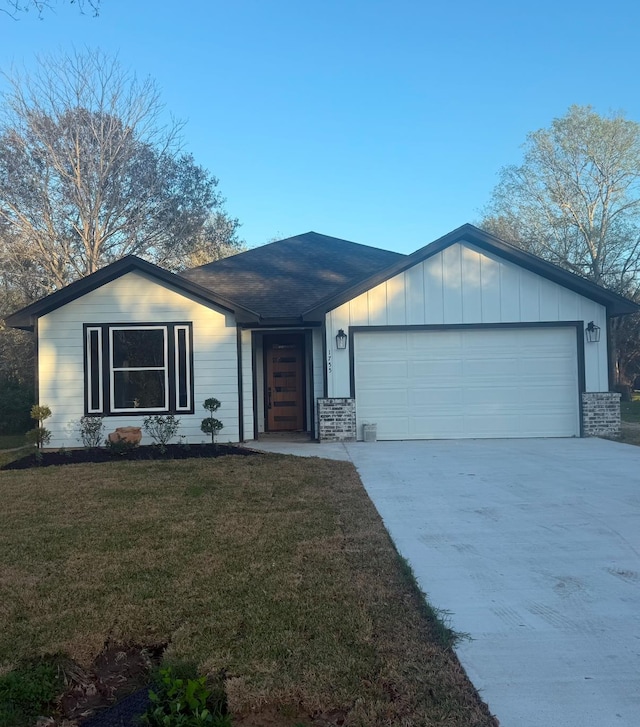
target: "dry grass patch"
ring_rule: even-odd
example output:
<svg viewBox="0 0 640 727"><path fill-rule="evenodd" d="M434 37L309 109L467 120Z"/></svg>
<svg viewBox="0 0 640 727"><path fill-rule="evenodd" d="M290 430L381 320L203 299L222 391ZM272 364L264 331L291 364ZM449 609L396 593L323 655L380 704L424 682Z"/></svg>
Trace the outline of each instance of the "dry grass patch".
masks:
<svg viewBox="0 0 640 727"><path fill-rule="evenodd" d="M70 466L1 473L0 557L0 668L5 670L26 659L62 651L84 665L90 663L106 643L170 643L166 658L194 660L203 672L217 674L224 670L230 710L236 714L274 709L309 714L345 710L348 725L457 725L468 727L495 724L432 620L396 553L352 466L347 463L269 455L198 460Z"/></svg>
<svg viewBox="0 0 640 727"><path fill-rule="evenodd" d="M640 446L640 424L621 421L621 432L619 437L616 437L614 441L637 446Z"/></svg>

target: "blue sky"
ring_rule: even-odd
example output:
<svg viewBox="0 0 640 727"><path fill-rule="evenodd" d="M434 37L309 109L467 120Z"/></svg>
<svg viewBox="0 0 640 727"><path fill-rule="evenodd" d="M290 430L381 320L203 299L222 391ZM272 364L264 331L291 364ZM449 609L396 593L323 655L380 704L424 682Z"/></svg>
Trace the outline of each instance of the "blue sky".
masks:
<svg viewBox="0 0 640 727"><path fill-rule="evenodd" d="M243 222L241 233L250 246L310 230L401 252L412 251L464 223L478 221L503 165L518 162L527 132L546 126L574 103L593 105L598 111L623 110L630 119L640 121L638 5L630 0L596 3L591 0L430 3L416 0L185 0L103 0L99 18L81 15L65 3L39 21L33 12L16 22L0 14L0 68L32 63L36 54L88 46L112 53L139 75L154 77L169 111L185 121L185 148L218 177L228 212Z"/></svg>

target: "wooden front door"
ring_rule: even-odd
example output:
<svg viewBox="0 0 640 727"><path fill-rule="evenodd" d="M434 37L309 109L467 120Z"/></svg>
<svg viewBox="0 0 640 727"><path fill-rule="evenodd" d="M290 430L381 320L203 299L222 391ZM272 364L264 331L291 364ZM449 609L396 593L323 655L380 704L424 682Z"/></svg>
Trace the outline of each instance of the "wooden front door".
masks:
<svg viewBox="0 0 640 727"><path fill-rule="evenodd" d="M265 343L266 371L266 386L267 431L300 431L305 429L304 418L304 355L303 338L299 336L284 336L276 338L266 338Z"/></svg>

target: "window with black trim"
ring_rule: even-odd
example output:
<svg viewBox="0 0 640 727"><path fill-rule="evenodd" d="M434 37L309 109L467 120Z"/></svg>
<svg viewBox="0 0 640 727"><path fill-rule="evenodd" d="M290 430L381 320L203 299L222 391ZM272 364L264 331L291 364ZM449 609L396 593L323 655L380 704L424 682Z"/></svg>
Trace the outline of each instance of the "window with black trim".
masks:
<svg viewBox="0 0 640 727"><path fill-rule="evenodd" d="M115 324L85 325L85 397L86 414L140 414L170 412L193 412L193 400L192 328L190 323L153 324Z"/></svg>

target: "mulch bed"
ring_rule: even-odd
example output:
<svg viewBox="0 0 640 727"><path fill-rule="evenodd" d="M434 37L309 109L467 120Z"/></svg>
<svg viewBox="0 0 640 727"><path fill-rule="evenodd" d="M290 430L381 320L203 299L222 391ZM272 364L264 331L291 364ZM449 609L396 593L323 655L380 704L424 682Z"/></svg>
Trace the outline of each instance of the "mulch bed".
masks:
<svg viewBox="0 0 640 727"><path fill-rule="evenodd" d="M112 645L107 645L87 671L74 664L66 665L65 671L69 682L67 689L58 701L61 723L66 724L65 720L77 721L88 727L133 727L139 724L139 717L144 713L150 702L148 697L150 669L159 663L166 644L159 644L148 647Z"/></svg>
<svg viewBox="0 0 640 727"><path fill-rule="evenodd" d="M106 448L77 449L67 450L45 451L39 453L33 453L10 462L0 468L4 470L19 470L31 468L73 464L92 463L101 463L118 461L180 460L196 458L212 458L229 455L252 456L261 453L229 444L203 444L193 445L175 444L166 446L163 450L156 445L135 447L120 453L116 453Z"/></svg>

